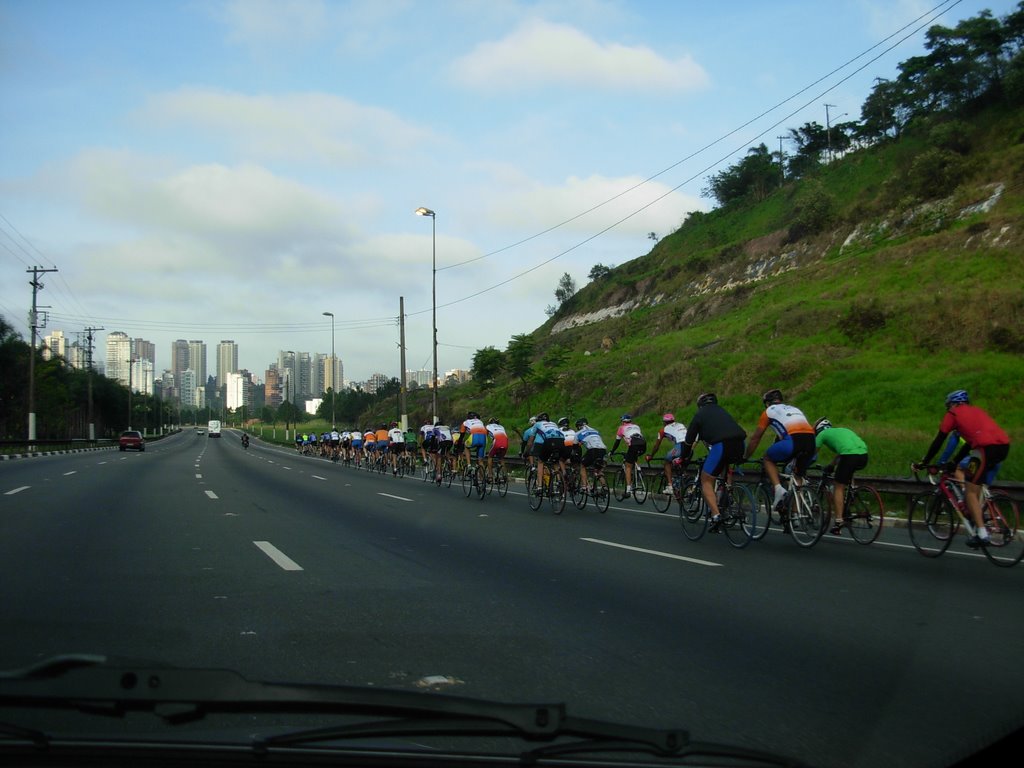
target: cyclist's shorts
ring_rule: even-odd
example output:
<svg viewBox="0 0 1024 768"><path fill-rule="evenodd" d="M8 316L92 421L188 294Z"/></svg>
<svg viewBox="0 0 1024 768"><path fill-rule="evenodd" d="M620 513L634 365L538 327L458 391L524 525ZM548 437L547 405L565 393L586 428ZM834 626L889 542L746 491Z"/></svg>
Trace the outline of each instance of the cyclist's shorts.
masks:
<svg viewBox="0 0 1024 768"><path fill-rule="evenodd" d="M837 483L848 485L852 482L853 476L855 472L865 468L868 463L868 454L847 454L839 456L836 466L834 478Z"/></svg>
<svg viewBox="0 0 1024 768"><path fill-rule="evenodd" d="M582 458L582 466L589 467L596 465L599 461L602 466L607 453L607 448L591 448L586 451Z"/></svg>
<svg viewBox="0 0 1024 768"><path fill-rule="evenodd" d="M646 453L647 444L645 439L638 437L631 442L624 456L624 462L632 463L636 463L639 456Z"/></svg>
<svg viewBox="0 0 1024 768"><path fill-rule="evenodd" d="M475 444L467 446L470 457L479 459L484 457L486 448L485 444Z"/></svg>
<svg viewBox="0 0 1024 768"><path fill-rule="evenodd" d="M745 448L743 438L731 438L710 446L708 456L703 460L702 471L716 477L720 476L727 465L742 462Z"/></svg>
<svg viewBox="0 0 1024 768"><path fill-rule="evenodd" d="M363 444L363 440L351 439L351 447L355 449L362 448Z"/></svg>
<svg viewBox="0 0 1024 768"><path fill-rule="evenodd" d="M681 442L676 442L665 458L666 463L670 462L675 459L681 458L683 446Z"/></svg>
<svg viewBox="0 0 1024 768"><path fill-rule="evenodd" d="M443 455L448 455L452 450L453 445L453 441L449 440L443 440L438 443L438 448L437 452Z"/></svg>
<svg viewBox="0 0 1024 768"><path fill-rule="evenodd" d="M488 454L489 457L496 458L504 458L507 454L507 442L502 445L496 444L498 443L493 444Z"/></svg>
<svg viewBox="0 0 1024 768"><path fill-rule="evenodd" d="M789 435L773 444L765 453L765 457L778 464L785 464L791 461L794 463L794 472L796 476L802 477L806 474L806 470L814 460L816 453L815 436L811 434L798 433Z"/></svg>
<svg viewBox="0 0 1024 768"><path fill-rule="evenodd" d="M403 453L405 450L405 443L390 443L389 450L394 453L397 454Z"/></svg>
<svg viewBox="0 0 1024 768"><path fill-rule="evenodd" d="M534 443L534 455L541 461L545 463L557 460L560 456L560 451L561 445L554 441L548 440L542 443Z"/></svg>
<svg viewBox="0 0 1024 768"><path fill-rule="evenodd" d="M429 453L436 453L438 449L438 443L436 439L432 436L424 439L422 444L422 448Z"/></svg>
<svg viewBox="0 0 1024 768"><path fill-rule="evenodd" d="M967 459L967 465L965 469L965 479L970 483L990 485L994 482L1002 462L1008 456L1009 444L985 446L973 449Z"/></svg>

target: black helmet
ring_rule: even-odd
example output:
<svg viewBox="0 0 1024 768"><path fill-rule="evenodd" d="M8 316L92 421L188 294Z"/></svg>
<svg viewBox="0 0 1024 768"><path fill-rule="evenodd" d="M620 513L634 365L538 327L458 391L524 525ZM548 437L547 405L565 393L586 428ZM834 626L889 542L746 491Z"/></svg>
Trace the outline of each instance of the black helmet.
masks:
<svg viewBox="0 0 1024 768"><path fill-rule="evenodd" d="M582 426L584 426L588 424L586 417L579 417L575 423L575 427L578 431Z"/></svg>
<svg viewBox="0 0 1024 768"><path fill-rule="evenodd" d="M815 422L814 426L815 434L821 434L819 433L826 429L832 428L832 424L827 418L823 417Z"/></svg>
<svg viewBox="0 0 1024 768"><path fill-rule="evenodd" d="M717 398L716 394L709 392L700 395L697 400L697 404L698 408L713 404L717 404Z"/></svg>
<svg viewBox="0 0 1024 768"><path fill-rule="evenodd" d="M777 389L770 389L764 393L762 397L763 401L766 406L776 402L782 402L783 398L781 390Z"/></svg>
<svg viewBox="0 0 1024 768"><path fill-rule="evenodd" d="M542 412L537 415L537 421L550 421L549 416L547 412Z"/></svg>
<svg viewBox="0 0 1024 768"><path fill-rule="evenodd" d="M560 417L557 423L560 428L568 428L569 424L569 420L568 417Z"/></svg>
<svg viewBox="0 0 1024 768"><path fill-rule="evenodd" d="M479 414L472 410L468 412L467 417L469 419L479 419Z"/></svg>

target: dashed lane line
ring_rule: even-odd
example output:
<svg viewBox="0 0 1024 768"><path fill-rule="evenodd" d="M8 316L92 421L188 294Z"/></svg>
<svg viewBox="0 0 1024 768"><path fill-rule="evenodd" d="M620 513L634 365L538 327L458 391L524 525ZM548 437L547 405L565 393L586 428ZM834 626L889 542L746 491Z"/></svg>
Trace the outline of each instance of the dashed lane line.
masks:
<svg viewBox="0 0 1024 768"><path fill-rule="evenodd" d="M219 498L214 492L210 490L207 490L203 492L211 499L217 499Z"/></svg>
<svg viewBox="0 0 1024 768"><path fill-rule="evenodd" d="M710 567L722 567L722 564L655 550L646 549L604 540L584 537L580 540L588 542L635 552L673 559Z"/></svg>
<svg viewBox="0 0 1024 768"><path fill-rule="evenodd" d="M22 491L28 490L32 486L20 486L22 487L15 488L4 493L8 496L16 494Z"/></svg>
<svg viewBox="0 0 1024 768"><path fill-rule="evenodd" d="M268 541L253 541L254 545L262 551L275 562L278 566L287 571L300 571L304 570L301 566L278 549Z"/></svg>

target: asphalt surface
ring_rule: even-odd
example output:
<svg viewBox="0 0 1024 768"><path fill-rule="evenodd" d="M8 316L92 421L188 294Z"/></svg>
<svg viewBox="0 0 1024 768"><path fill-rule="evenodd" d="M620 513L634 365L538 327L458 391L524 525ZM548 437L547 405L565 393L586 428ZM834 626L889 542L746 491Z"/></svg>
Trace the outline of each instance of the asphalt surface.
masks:
<svg viewBox="0 0 1024 768"><path fill-rule="evenodd" d="M232 668L254 678L424 689L511 701L566 701L575 715L687 729L696 737L787 753L816 765L945 765L1024 722L1021 591L1024 568L998 569L963 548L931 561L915 553L903 529L891 529L871 547L829 537L808 551L776 532L740 551L718 534L693 543L683 536L676 517L627 500L603 515L568 505L563 515L531 510L519 485L506 497L466 498L460 489L366 473L253 441L247 452L228 430L219 441L187 432L147 444L146 453L92 452L0 463L0 599L6 632L0 633L0 668L19 667L58 653L83 652L151 659L175 665Z"/></svg>

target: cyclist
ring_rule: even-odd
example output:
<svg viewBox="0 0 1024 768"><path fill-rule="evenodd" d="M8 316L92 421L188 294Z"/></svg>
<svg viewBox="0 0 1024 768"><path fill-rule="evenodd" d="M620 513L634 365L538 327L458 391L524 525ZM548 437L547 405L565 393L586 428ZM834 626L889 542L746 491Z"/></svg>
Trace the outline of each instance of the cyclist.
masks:
<svg viewBox="0 0 1024 768"><path fill-rule="evenodd" d="M603 463L607 453L607 449L598 431L589 425L586 417L579 417L575 423L577 443L583 451L581 461L581 482L584 488L588 483L587 468Z"/></svg>
<svg viewBox="0 0 1024 768"><path fill-rule="evenodd" d="M919 465L927 465L951 432L956 430L966 442L954 461L958 462L969 455L969 460L965 469L965 501L975 525L976 532L966 543L973 548L989 545L989 534L984 524L981 502L982 485L990 485L994 480L1002 463L1007 457L1010 445L1009 435L982 409L970 404L967 391L961 389L950 393L946 399L947 411L940 424L939 431Z"/></svg>
<svg viewBox="0 0 1024 768"><path fill-rule="evenodd" d="M783 402L782 392L778 389L770 389L764 393L762 399L765 406L754 432L749 438L743 458L748 459L756 449L765 431L770 427L776 434L776 442L766 450L763 458L765 470L774 488L774 506L778 507L786 495L780 481L778 466L792 462L795 483L800 486L816 454L814 430L800 409Z"/></svg>
<svg viewBox="0 0 1024 768"><path fill-rule="evenodd" d="M366 460L367 470L371 470L377 448L376 443L376 431L367 427L363 435L363 450Z"/></svg>
<svg viewBox="0 0 1024 768"><path fill-rule="evenodd" d="M832 535L839 535L846 522L844 518L844 502L845 490L852 481L855 472L865 468L868 463L868 449L863 440L854 432L848 428L836 427L826 418L822 417L814 423L816 449L826 447L836 455L824 471L828 474L834 473L834 484L833 507L835 515L831 531Z"/></svg>
<svg viewBox="0 0 1024 768"><path fill-rule="evenodd" d="M331 459L336 461L339 457L341 441L341 434L335 425L329 433L330 457Z"/></svg>
<svg viewBox="0 0 1024 768"><path fill-rule="evenodd" d="M472 459L482 459L485 451L488 434L488 430L477 412L469 410L465 421L460 425L461 444L464 449L467 464L472 463Z"/></svg>
<svg viewBox="0 0 1024 768"><path fill-rule="evenodd" d="M404 451L410 458L408 464L415 472L415 456L416 452L419 447L418 440L419 436L417 431L410 426L403 432L403 438L405 447Z"/></svg>
<svg viewBox="0 0 1024 768"><path fill-rule="evenodd" d="M744 443L746 433L736 420L719 404L715 394L708 392L700 395L697 400L697 410L688 427L682 445L680 458L685 461L689 459L696 441L701 439L708 447L709 451L703 462L700 474L702 495L712 514L710 522L713 530L717 530L721 520L715 489L716 480L727 466L742 461L744 457Z"/></svg>
<svg viewBox="0 0 1024 768"><path fill-rule="evenodd" d="M550 421L549 416L545 411L537 415L535 424L523 434L525 438L529 433L528 446L537 466L537 495L542 495L545 484L545 465L557 460L560 468L564 471L564 465L561 456L564 445L564 434L558 427L556 423Z"/></svg>
<svg viewBox="0 0 1024 768"><path fill-rule="evenodd" d="M296 451L301 454L302 450L303 442L303 435L297 431L296 432L294 440Z"/></svg>
<svg viewBox="0 0 1024 768"><path fill-rule="evenodd" d="M633 422L630 414L624 414L621 418L619 427L616 433L616 438L611 450L611 454L615 454L621 442L626 441L627 449L623 459L623 464L625 472L626 484L625 495L630 496L633 492L633 467L638 457L646 452L647 444L640 427Z"/></svg>
<svg viewBox="0 0 1024 768"><path fill-rule="evenodd" d="M672 446L664 461L664 470L667 488L672 488L672 480L671 467L674 460L681 457L682 444L686 437L687 431L684 425L676 421L673 413L669 412L663 414L663 427L658 433L657 439L649 454L645 458L649 463L653 455L656 455L663 439L668 439Z"/></svg>
<svg viewBox="0 0 1024 768"><path fill-rule="evenodd" d="M432 456L428 461L428 454L431 454L431 448L433 440L434 423L428 421L421 426L419 431L420 447L420 453L423 464L432 463Z"/></svg>
<svg viewBox="0 0 1024 768"><path fill-rule="evenodd" d="M350 438L351 456L357 468L362 464L363 450L364 434L361 428L356 427L350 430Z"/></svg>
<svg viewBox="0 0 1024 768"><path fill-rule="evenodd" d="M243 432L241 438L241 443L246 450L249 446L249 437L247 433Z"/></svg>
<svg viewBox="0 0 1024 768"><path fill-rule="evenodd" d="M502 472L505 469L504 458L506 456L508 447L508 436L505 429L497 418L490 418L487 423L486 428L488 435L491 440L491 447L487 454L487 479L490 483L493 476L492 470L493 459L497 458Z"/></svg>
<svg viewBox="0 0 1024 768"><path fill-rule="evenodd" d="M404 433L400 428L398 422L392 420L388 433L388 450L393 476L397 476L397 472L398 468L397 463L400 456L405 451L405 444Z"/></svg>
<svg viewBox="0 0 1024 768"><path fill-rule="evenodd" d="M442 480L442 472L441 470L442 462L452 449L453 443L451 429L438 418L435 422L433 430L432 452L435 470L435 480L439 485Z"/></svg>

